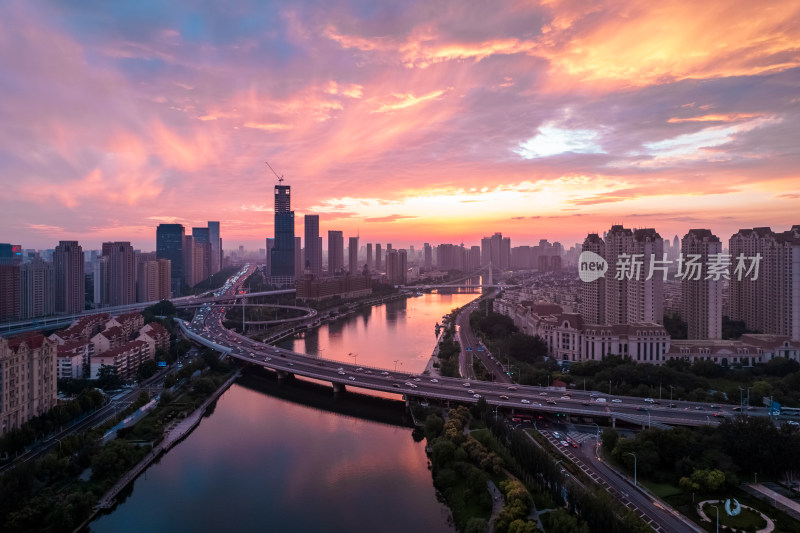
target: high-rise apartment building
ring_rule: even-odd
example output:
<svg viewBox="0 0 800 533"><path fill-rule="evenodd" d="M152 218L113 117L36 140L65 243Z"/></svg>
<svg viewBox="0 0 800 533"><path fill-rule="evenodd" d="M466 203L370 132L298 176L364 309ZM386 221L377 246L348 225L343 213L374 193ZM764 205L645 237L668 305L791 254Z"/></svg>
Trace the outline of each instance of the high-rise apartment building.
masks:
<svg viewBox="0 0 800 533"><path fill-rule="evenodd" d="M278 184L274 188L274 243L271 253L270 269L273 283L282 285L294 283L296 265L296 244L294 222L294 213L291 209L291 186Z"/></svg>
<svg viewBox="0 0 800 533"><path fill-rule="evenodd" d="M398 285L404 285L407 281L407 252L403 249L387 251L386 262L386 274L388 283Z"/></svg>
<svg viewBox="0 0 800 533"><path fill-rule="evenodd" d="M185 232L184 226L177 224L160 224L157 228L157 245L156 254L159 259L166 259L170 261L171 265L171 292L174 297L182 296L181 290L184 278L184 256L183 247Z"/></svg>
<svg viewBox="0 0 800 533"><path fill-rule="evenodd" d="M51 315L55 313L55 270L52 263L36 258L31 261L20 266L20 301L21 307L20 318L29 319Z"/></svg>
<svg viewBox="0 0 800 533"><path fill-rule="evenodd" d="M615 224L606 234L604 259L609 263L605 278L605 324L661 323L663 319L663 283L666 273L663 252L663 241L655 229L643 229L631 230Z"/></svg>
<svg viewBox="0 0 800 533"><path fill-rule="evenodd" d="M581 304L580 311L582 319L587 323L592 324L606 324L605 313L605 276L600 278L590 282L585 282L581 284ZM582 246L582 251L589 251L595 253L601 257L605 257L605 242L595 233L591 233L586 238ZM611 275L607 271L606 276Z"/></svg>
<svg viewBox="0 0 800 533"><path fill-rule="evenodd" d="M12 430L18 428L24 423L34 417L40 415L53 408L57 402L57 367L56 363L57 343L48 339L39 333L33 333L7 339L0 337L0 413L0 436Z"/></svg>
<svg viewBox="0 0 800 533"><path fill-rule="evenodd" d="M703 268L696 273L687 271L681 281L681 318L688 324L688 339L722 339L722 291L723 277L711 275ZM685 261L690 260L698 262L705 267L710 264L721 264L722 245L720 239L707 229L691 229L682 239L681 252Z"/></svg>
<svg viewBox="0 0 800 533"><path fill-rule="evenodd" d="M425 271L431 271L433 262L432 255L432 246L428 243L423 243L424 258L423 263Z"/></svg>
<svg viewBox="0 0 800 533"><path fill-rule="evenodd" d="M20 265L0 262L0 321L9 321L19 318L20 311L21 297L20 290L21 286L20 281Z"/></svg>
<svg viewBox="0 0 800 533"><path fill-rule="evenodd" d="M210 229L207 227L200 227L196 228L192 228L192 236L194 240L196 262L194 263L195 267L194 278L198 283L208 278L212 273L212 267L213 256L211 239L210 234Z"/></svg>
<svg viewBox="0 0 800 533"><path fill-rule="evenodd" d="M358 263L358 237L350 237L349 240L348 256L349 260L348 265L349 266L348 270L351 276L359 274Z"/></svg>
<svg viewBox="0 0 800 533"><path fill-rule="evenodd" d="M315 277L319 278L322 273L322 248L319 237L319 215L304 215L304 222L305 252L305 260L304 264Z"/></svg>
<svg viewBox="0 0 800 533"><path fill-rule="evenodd" d="M83 250L77 241L60 241L53 253L53 261L55 273L55 303L56 313L73 314L83 311L85 307L85 287Z"/></svg>
<svg viewBox="0 0 800 533"><path fill-rule="evenodd" d="M481 266L481 250L480 246L475 245L470 247L468 258L468 270L473 271L478 270Z"/></svg>
<svg viewBox="0 0 800 533"><path fill-rule="evenodd" d="M372 243L367 243L366 248L367 269L370 271L373 269L373 247Z"/></svg>
<svg viewBox="0 0 800 533"><path fill-rule="evenodd" d="M729 250L731 255L729 312L731 320L743 320L748 328L764 333L787 336L794 340L800 340L800 225L793 225L790 230L778 233L767 227L740 230L729 239Z"/></svg>
<svg viewBox="0 0 800 533"><path fill-rule="evenodd" d="M183 258L182 262L183 266L183 277L182 284L192 288L195 284L195 261L197 257L195 249L193 236L189 235L184 235L183 240L183 245L182 249L183 253Z"/></svg>
<svg viewBox="0 0 800 533"><path fill-rule="evenodd" d="M304 255L301 243L301 237L294 237L294 257L295 279L300 279L303 275Z"/></svg>
<svg viewBox="0 0 800 533"><path fill-rule="evenodd" d="M376 243L375 248L375 270L379 272L382 268L382 250L381 245L380 243Z"/></svg>
<svg viewBox="0 0 800 533"><path fill-rule="evenodd" d="M328 275L331 276L338 274L343 270L344 264L343 253L344 255L343 236L343 231L329 230L328 233Z"/></svg>
<svg viewBox="0 0 800 533"><path fill-rule="evenodd" d="M501 270L506 270L509 268L511 255L511 247L510 238L503 238L501 233L498 232L490 237L484 237L481 241L481 260L482 266L487 266L490 262L493 268L497 268Z"/></svg>
<svg viewBox="0 0 800 533"><path fill-rule="evenodd" d="M171 298L171 264L169 260L165 259L157 259L140 261L137 265L137 302L145 302L158 301Z"/></svg>
<svg viewBox="0 0 800 533"><path fill-rule="evenodd" d="M266 256L265 273L268 280L271 278L271 264L272 250L274 247L274 238L266 238Z"/></svg>
<svg viewBox="0 0 800 533"><path fill-rule="evenodd" d="M126 305L136 303L136 257L130 242L108 242L102 244L102 255L108 258L107 269L107 300L101 303L111 306Z"/></svg>

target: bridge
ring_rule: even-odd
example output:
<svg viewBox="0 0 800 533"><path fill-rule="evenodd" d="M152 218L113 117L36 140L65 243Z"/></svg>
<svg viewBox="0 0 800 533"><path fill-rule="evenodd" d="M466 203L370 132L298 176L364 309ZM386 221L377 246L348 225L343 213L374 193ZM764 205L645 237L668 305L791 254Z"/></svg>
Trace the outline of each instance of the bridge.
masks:
<svg viewBox="0 0 800 533"><path fill-rule="evenodd" d="M719 424L724 416L731 417L737 415L732 410L733 405L718 410L704 403L676 401L667 406L650 405L639 398L603 395L589 391L571 391L567 393L552 388L477 381L409 373L346 363L295 352L259 342L222 327L223 310L210 302L199 311L191 322L176 319L187 337L227 356L275 371L280 379L298 376L332 383L335 392L342 392L349 386L401 395L406 398L416 398L461 403L476 403L481 397L491 406L513 413L530 412L540 415L564 416L565 420L580 418L593 420L606 419L613 425L621 421L645 427L694 426ZM754 416L768 416L767 409L755 408L747 414Z"/></svg>

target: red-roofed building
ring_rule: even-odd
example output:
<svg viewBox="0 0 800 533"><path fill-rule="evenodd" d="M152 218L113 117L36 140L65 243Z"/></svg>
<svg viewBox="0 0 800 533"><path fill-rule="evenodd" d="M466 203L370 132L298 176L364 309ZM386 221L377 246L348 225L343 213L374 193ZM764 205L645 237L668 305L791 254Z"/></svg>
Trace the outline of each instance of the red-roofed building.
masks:
<svg viewBox="0 0 800 533"><path fill-rule="evenodd" d="M57 359L58 379L69 378L78 379L83 378L84 366L88 364L92 351L92 343L77 340L73 340L57 346Z"/></svg>
<svg viewBox="0 0 800 533"><path fill-rule="evenodd" d="M125 332L126 340L132 339L144 325L144 318L142 314L138 312L133 312L121 315L120 315L110 320L106 323L106 329L109 329L118 326Z"/></svg>
<svg viewBox="0 0 800 533"><path fill-rule="evenodd" d="M56 343L38 333L32 333L6 339L0 337L0 435L4 434L34 417L42 414L56 405L57 397Z"/></svg>
<svg viewBox="0 0 800 533"><path fill-rule="evenodd" d="M157 322L151 322L143 327L140 331L139 340L143 340L151 345L151 352L155 354L157 350L169 351L170 341L170 334L162 325Z"/></svg>
<svg viewBox="0 0 800 533"><path fill-rule="evenodd" d="M106 323L109 319L110 315L106 313L100 313L98 314L85 316L80 318L67 329L51 334L50 339L62 344L71 340L82 340L89 341L89 339L104 329Z"/></svg>
<svg viewBox="0 0 800 533"><path fill-rule="evenodd" d="M97 355L126 343L129 339L129 337L125 332L122 327L117 325L109 328L99 333L90 339L94 347L94 351L93 355Z"/></svg>
<svg viewBox="0 0 800 533"><path fill-rule="evenodd" d="M137 339L106 351L101 354L97 354L91 357L90 363L91 375L91 379L97 379L99 370L103 366L113 366L116 370L118 376L125 380L133 378L138 370L140 364L145 361L153 358L153 353L150 352L150 347L148 343Z"/></svg>

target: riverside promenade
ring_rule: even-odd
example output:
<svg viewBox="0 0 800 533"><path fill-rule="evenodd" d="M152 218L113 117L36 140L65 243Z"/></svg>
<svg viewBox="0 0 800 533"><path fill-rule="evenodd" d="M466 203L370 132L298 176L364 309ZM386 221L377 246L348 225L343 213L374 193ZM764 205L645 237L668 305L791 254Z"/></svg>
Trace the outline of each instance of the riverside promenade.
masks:
<svg viewBox="0 0 800 533"><path fill-rule="evenodd" d="M127 472L102 496L90 517L74 531L80 531L93 519L100 510L111 508L114 504L117 494L126 486L134 480L156 459L171 448L191 432L200 422L207 408L223 394L241 374L241 370L237 370L235 374L222 385L193 412L174 426L164 431L164 438L144 458Z"/></svg>

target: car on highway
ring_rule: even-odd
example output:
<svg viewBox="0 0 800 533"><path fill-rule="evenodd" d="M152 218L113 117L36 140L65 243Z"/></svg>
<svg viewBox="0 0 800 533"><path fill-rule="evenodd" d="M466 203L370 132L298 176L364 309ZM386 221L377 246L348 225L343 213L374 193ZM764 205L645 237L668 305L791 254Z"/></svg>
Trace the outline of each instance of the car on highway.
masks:
<svg viewBox="0 0 800 533"><path fill-rule="evenodd" d="M514 386L511 386L507 387L507 390L512 391L517 391L518 389L518 387Z"/></svg>
<svg viewBox="0 0 800 533"><path fill-rule="evenodd" d="M382 371L381 374L381 375L386 376L390 375L388 374L390 373L386 371Z"/></svg>
<svg viewBox="0 0 800 533"><path fill-rule="evenodd" d="M467 391L469 395L470 394L475 394L475 391L471 389Z"/></svg>
<svg viewBox="0 0 800 533"><path fill-rule="evenodd" d="M478 399L482 397L478 394L474 394L473 397L474 398Z"/></svg>
<svg viewBox="0 0 800 533"><path fill-rule="evenodd" d="M560 443L562 445L565 447L569 447L569 443L567 441L563 440L561 440Z"/></svg>
<svg viewBox="0 0 800 533"><path fill-rule="evenodd" d="M396 388L400 388L400 384L398 383L394 383L393 382L392 387Z"/></svg>
<svg viewBox="0 0 800 533"><path fill-rule="evenodd" d="M421 380L420 378L416 377L415 377L413 381L418 382L422 381Z"/></svg>
<svg viewBox="0 0 800 533"><path fill-rule="evenodd" d="M290 366L294 366L294 363L290 362L288 362L287 365Z"/></svg>
<svg viewBox="0 0 800 533"><path fill-rule="evenodd" d="M548 395L547 392L542 392L538 395L541 396L546 396Z"/></svg>
<svg viewBox="0 0 800 533"><path fill-rule="evenodd" d="M404 384L407 386L411 386L413 384L410 382L405 382Z"/></svg>
<svg viewBox="0 0 800 533"><path fill-rule="evenodd" d="M509 397L505 395L501 395L500 394L499 399L504 400L509 400Z"/></svg>
<svg viewBox="0 0 800 533"><path fill-rule="evenodd" d="M622 403L622 400L617 398L611 400L612 403Z"/></svg>
<svg viewBox="0 0 800 533"><path fill-rule="evenodd" d="M522 399L521 402L521 403L525 404L529 404L531 403L530 401L526 399Z"/></svg>
<svg viewBox="0 0 800 533"><path fill-rule="evenodd" d="M339 375L343 375L347 374L342 370L339 370L338 373Z"/></svg>
<svg viewBox="0 0 800 533"><path fill-rule="evenodd" d="M464 385L462 386L466 387L470 387L472 385L468 382L466 382L462 384Z"/></svg>
<svg viewBox="0 0 800 533"><path fill-rule="evenodd" d="M552 434L555 439L561 440L562 438L560 433L556 431L555 430Z"/></svg>
<svg viewBox="0 0 800 533"><path fill-rule="evenodd" d="M557 405L556 401L552 399L548 399L546 403L550 405Z"/></svg>
<svg viewBox="0 0 800 533"><path fill-rule="evenodd" d="M429 381L432 383L437 383L439 382L438 379L434 378Z"/></svg>
<svg viewBox="0 0 800 533"><path fill-rule="evenodd" d="M565 395L560 398L563 400L569 400L572 398L570 397L571 396Z"/></svg>
<svg viewBox="0 0 800 533"><path fill-rule="evenodd" d="M357 379L353 376L349 376L348 378L350 381L354 381Z"/></svg>
<svg viewBox="0 0 800 533"><path fill-rule="evenodd" d="M643 411L647 412L649 409L647 407L637 406L636 409L638 411Z"/></svg>
<svg viewBox="0 0 800 533"><path fill-rule="evenodd" d="M271 357L264 357L264 359L262 360L267 361L271 361Z"/></svg>

